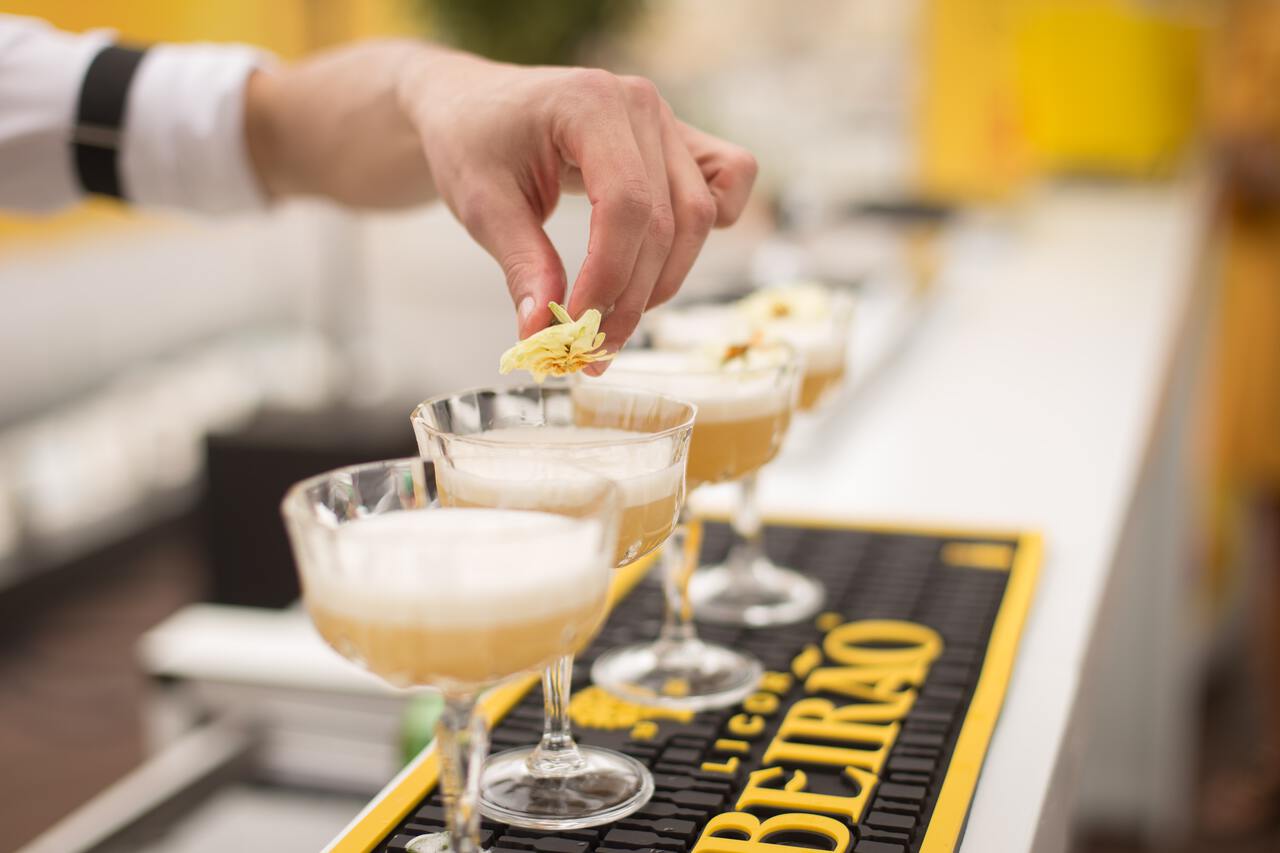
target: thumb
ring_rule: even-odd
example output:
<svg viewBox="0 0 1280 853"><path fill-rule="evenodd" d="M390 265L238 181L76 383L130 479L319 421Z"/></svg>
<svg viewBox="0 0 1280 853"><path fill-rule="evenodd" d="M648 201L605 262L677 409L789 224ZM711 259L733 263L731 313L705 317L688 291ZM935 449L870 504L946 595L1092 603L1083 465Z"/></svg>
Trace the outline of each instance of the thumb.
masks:
<svg viewBox="0 0 1280 853"><path fill-rule="evenodd" d="M516 312L519 337L523 339L549 325L552 317L547 306L550 301L563 301L566 288L566 276L562 260L543 229L541 218L537 216L522 193L513 188L510 192L491 192L474 201L459 217L471 235L501 265Z"/></svg>

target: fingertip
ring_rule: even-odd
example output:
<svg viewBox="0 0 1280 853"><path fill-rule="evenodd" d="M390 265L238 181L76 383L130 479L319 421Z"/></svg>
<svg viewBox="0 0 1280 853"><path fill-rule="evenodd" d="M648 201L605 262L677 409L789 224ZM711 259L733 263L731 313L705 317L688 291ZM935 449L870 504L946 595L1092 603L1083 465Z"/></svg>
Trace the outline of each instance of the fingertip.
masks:
<svg viewBox="0 0 1280 853"><path fill-rule="evenodd" d="M538 330L536 318L539 313L536 299L531 295L526 295L517 299L516 313L517 329L518 338L522 340Z"/></svg>
<svg viewBox="0 0 1280 853"><path fill-rule="evenodd" d="M562 275L558 275L554 269L543 275L534 276L518 284L508 284L512 291L515 304L518 333L521 340L545 328L554 321L549 306L551 301L564 301L565 286Z"/></svg>
<svg viewBox="0 0 1280 853"><path fill-rule="evenodd" d="M752 187L758 176L759 170L759 163L755 155L745 148L735 145L730 155L730 168L736 173L739 180L745 183L748 189Z"/></svg>
<svg viewBox="0 0 1280 853"><path fill-rule="evenodd" d="M639 324L640 316L639 312L624 308L615 310L600 328L606 335L604 349L611 353L616 353L624 347L636 330Z"/></svg>
<svg viewBox="0 0 1280 853"><path fill-rule="evenodd" d="M525 295L519 302L517 313L518 323L522 329L528 325L536 308L536 301L532 295Z"/></svg>
<svg viewBox="0 0 1280 853"><path fill-rule="evenodd" d="M652 292L645 306L646 312L662 305L671 300L678 292L683 283L683 279L674 284L670 284L666 282L661 282Z"/></svg>
<svg viewBox="0 0 1280 853"><path fill-rule="evenodd" d="M742 210L738 208L734 208L724 205L719 208L714 227L720 229L730 227L736 223L740 217Z"/></svg>
<svg viewBox="0 0 1280 853"><path fill-rule="evenodd" d="M625 346L628 337L620 337L617 332L608 332L601 350L605 353L616 357L617 353ZM613 362L611 358L590 363L583 370L592 376L599 376L605 373Z"/></svg>

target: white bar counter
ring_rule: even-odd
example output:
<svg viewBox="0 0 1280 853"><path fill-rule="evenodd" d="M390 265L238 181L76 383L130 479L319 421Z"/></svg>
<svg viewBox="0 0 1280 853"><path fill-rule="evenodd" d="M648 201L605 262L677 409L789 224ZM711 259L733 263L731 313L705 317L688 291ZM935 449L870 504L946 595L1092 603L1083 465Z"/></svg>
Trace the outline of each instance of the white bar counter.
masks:
<svg viewBox="0 0 1280 853"><path fill-rule="evenodd" d="M1207 238L1207 187L1191 181L1164 187L1060 187L1043 190L1004 222L969 222L952 234L936 299L904 348L826 415L805 447L791 447L760 476L764 511L1039 531L1045 538L1045 560L1007 698L982 774L962 847L964 853L1064 850L1078 799L1087 819L1134 822L1173 833L1194 742L1181 739L1191 718L1186 702L1196 667L1182 614L1192 579L1177 565L1187 506L1182 462L1191 389L1208 327L1200 260ZM1082 732L1082 697L1124 678L1108 674L1098 655L1150 676L1107 703L1108 732ZM1146 648L1108 649L1098 638L1105 606L1121 627L1142 625ZM1118 742L1118 753L1085 758L1085 741ZM1137 524L1162 549L1142 547ZM1171 764L1165 749L1181 751L1182 759ZM1081 788L1097 788L1097 796L1076 797ZM1091 769L1088 780L1078 777L1082 761ZM1140 594L1123 600L1126 585Z"/></svg>

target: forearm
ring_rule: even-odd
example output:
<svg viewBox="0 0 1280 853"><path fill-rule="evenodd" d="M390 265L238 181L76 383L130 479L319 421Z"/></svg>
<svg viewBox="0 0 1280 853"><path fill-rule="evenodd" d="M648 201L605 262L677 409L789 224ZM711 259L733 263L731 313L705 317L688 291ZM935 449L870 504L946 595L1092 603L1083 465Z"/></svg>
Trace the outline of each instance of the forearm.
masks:
<svg viewBox="0 0 1280 853"><path fill-rule="evenodd" d="M402 105L398 92L407 73L448 52L420 42L399 40L367 42L326 52L293 65L255 73L246 88L245 125L248 148L261 185L271 197L322 196L356 207L404 207L424 202L436 197L421 137Z"/></svg>
<svg viewBox="0 0 1280 853"><path fill-rule="evenodd" d="M747 151L681 123L651 81L596 69L509 65L414 40L368 41L328 51L291 65L278 65L251 47L227 45L160 45L145 53L124 49L98 54L107 38L61 34L40 23L0 15L0 175L0 206L12 199L27 207L64 205L85 190L137 202L219 213L261 209L268 200L310 195L361 208L407 207L440 198L503 269L523 337L550 323L549 302L565 300L567 270L542 226L564 192L585 192L592 206L587 258L576 276L569 311L576 316L593 307L606 316L601 328L614 351L632 334L642 312L674 295L713 226L729 226L743 210L757 169ZM31 76L44 85L32 97Z"/></svg>

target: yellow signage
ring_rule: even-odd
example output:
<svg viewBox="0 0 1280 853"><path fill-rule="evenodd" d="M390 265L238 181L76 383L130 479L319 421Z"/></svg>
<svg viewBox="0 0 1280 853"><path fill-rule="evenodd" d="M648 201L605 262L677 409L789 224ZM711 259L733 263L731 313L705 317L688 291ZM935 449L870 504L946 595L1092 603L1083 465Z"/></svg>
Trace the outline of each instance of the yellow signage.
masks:
<svg viewBox="0 0 1280 853"><path fill-rule="evenodd" d="M943 650L942 636L927 626L897 620L864 620L835 624L830 620L821 646L808 645L792 663L792 674L803 681L806 697L791 704L764 752L764 768L752 772L734 810L709 820L692 853L774 853L794 846L770 843L767 838L782 833L806 833L842 852L852 839L849 825L859 822L880 776L881 770L932 664ZM727 728L736 738L716 740L714 751L727 754L724 763L706 762L702 769L733 774L739 767L739 757L764 733L766 718L777 713L781 698L793 684L791 674L768 673L757 692L743 702L744 713L730 718ZM852 792L845 796L808 791L804 765L839 767ZM749 809L784 811L761 822ZM854 700L841 705L826 696Z"/></svg>

